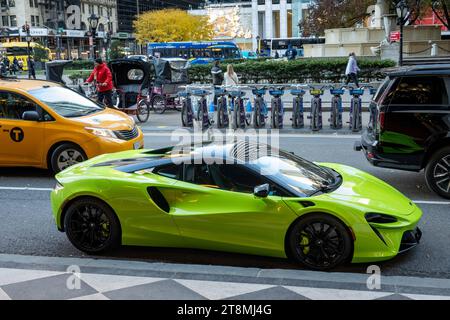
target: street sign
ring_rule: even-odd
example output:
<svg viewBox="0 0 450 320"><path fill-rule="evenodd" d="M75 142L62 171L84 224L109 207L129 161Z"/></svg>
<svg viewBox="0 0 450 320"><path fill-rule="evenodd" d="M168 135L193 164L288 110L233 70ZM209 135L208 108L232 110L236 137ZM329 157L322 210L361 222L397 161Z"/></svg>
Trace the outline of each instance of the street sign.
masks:
<svg viewBox="0 0 450 320"><path fill-rule="evenodd" d="M390 34L390 42L396 42L400 40L400 31L391 31Z"/></svg>

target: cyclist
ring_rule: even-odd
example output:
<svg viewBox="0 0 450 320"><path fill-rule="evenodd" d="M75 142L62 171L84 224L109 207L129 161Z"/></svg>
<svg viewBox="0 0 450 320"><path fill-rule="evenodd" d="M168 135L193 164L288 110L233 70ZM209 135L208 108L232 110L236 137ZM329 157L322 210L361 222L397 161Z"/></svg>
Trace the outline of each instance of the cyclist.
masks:
<svg viewBox="0 0 450 320"><path fill-rule="evenodd" d="M104 103L107 106L113 106L112 99L112 92L113 88L112 75L107 65L103 62L101 58L96 58L94 65L94 69L89 77L86 81L86 83L90 83L96 81L98 100L100 103Z"/></svg>

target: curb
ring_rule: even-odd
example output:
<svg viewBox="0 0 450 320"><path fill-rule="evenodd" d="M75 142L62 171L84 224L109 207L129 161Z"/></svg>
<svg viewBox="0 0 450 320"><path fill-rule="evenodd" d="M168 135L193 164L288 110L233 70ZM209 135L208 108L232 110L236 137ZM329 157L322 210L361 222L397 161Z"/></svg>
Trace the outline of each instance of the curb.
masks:
<svg viewBox="0 0 450 320"><path fill-rule="evenodd" d="M208 265L180 264L113 259L77 258L32 256L26 256L10 254L0 254L0 268L30 269L66 272L68 266L75 265L79 266L82 272L89 273L166 278L173 279L186 279L231 282L239 282L310 287L335 289L360 290L368 291L367 280L371 274L335 272L325 272L301 270L273 269L249 268ZM381 276L381 290L403 293L450 295L450 279L426 278L399 276Z"/></svg>

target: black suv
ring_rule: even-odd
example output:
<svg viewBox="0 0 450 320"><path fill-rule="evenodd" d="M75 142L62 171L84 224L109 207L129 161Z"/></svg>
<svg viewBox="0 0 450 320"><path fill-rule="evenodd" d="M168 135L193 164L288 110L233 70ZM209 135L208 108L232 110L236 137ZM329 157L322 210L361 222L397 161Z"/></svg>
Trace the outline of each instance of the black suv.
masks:
<svg viewBox="0 0 450 320"><path fill-rule="evenodd" d="M434 65L422 65L403 67L390 70L387 77L374 96L369 108L371 113L371 119L367 128L363 133L361 141L355 144L355 151L363 150L369 162L376 166L414 171L425 169L425 176L427 184L431 189L443 197L450 198L450 106L449 102L450 84L450 64L439 64Z"/></svg>

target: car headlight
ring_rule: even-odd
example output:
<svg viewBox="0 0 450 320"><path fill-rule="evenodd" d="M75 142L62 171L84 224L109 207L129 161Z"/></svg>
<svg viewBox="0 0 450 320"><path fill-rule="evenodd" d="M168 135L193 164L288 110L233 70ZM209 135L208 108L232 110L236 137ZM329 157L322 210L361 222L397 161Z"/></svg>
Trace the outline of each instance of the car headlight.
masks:
<svg viewBox="0 0 450 320"><path fill-rule="evenodd" d="M113 131L109 129L100 128L90 127L85 127L86 130L91 133L97 136L107 138L112 138L117 139L117 137Z"/></svg>

